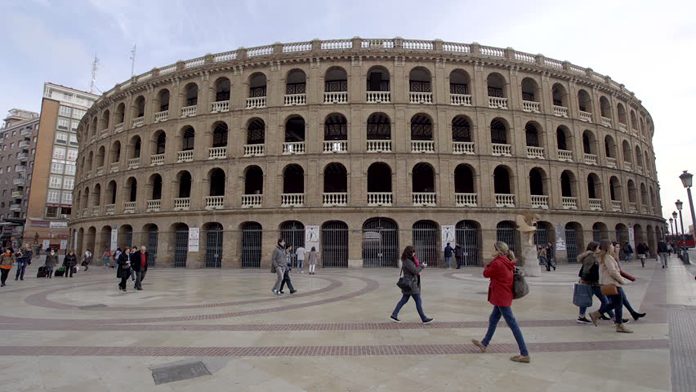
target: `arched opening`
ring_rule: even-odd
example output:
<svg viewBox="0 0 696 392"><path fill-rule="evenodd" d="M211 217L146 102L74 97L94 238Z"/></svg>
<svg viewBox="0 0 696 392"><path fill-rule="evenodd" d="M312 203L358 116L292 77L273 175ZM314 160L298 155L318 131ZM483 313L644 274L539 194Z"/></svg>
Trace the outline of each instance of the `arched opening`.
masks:
<svg viewBox="0 0 696 392"><path fill-rule="evenodd" d="M306 76L303 70L297 69L293 69L288 72L286 82L286 90L285 95L306 94Z"/></svg>
<svg viewBox="0 0 696 392"><path fill-rule="evenodd" d="M343 68L339 67L330 67L326 72L324 79L324 90L326 93L335 92L347 92L348 90L347 73Z"/></svg>
<svg viewBox="0 0 696 392"><path fill-rule="evenodd" d="M112 144L110 151L111 163L116 163L120 161L121 147L121 145L119 141L117 141Z"/></svg>
<svg viewBox="0 0 696 392"><path fill-rule="evenodd" d="M258 72L251 74L249 81L249 98L262 97L266 97L267 93L266 94L267 86L267 80L265 74Z"/></svg>
<svg viewBox="0 0 696 392"><path fill-rule="evenodd" d="M511 177L512 177L511 172L509 168L501 165L496 167L493 174L494 180L494 194L513 194L512 190Z"/></svg>
<svg viewBox="0 0 696 392"><path fill-rule="evenodd" d="M108 183L107 188L107 195L106 201L105 199L106 204L114 205L116 202L117 189L117 185L115 181L114 182L113 180Z"/></svg>
<svg viewBox="0 0 696 392"><path fill-rule="evenodd" d="M248 121L247 126L247 145L263 145L265 142L265 123L262 119L258 118L253 118Z"/></svg>
<svg viewBox="0 0 696 392"><path fill-rule="evenodd" d="M93 205L96 206L100 206L101 198L101 186L100 184L96 184L94 187L93 196Z"/></svg>
<svg viewBox="0 0 696 392"><path fill-rule="evenodd" d="M302 167L296 164L292 164L285 167L283 171L283 194L304 194L304 171Z"/></svg>
<svg viewBox="0 0 696 392"><path fill-rule="evenodd" d="M149 184L151 188L151 200L161 200L162 196L162 177L158 174L153 174L149 180Z"/></svg>
<svg viewBox="0 0 696 392"><path fill-rule="evenodd" d="M515 222L511 221L500 221L496 226L496 241L501 241L507 244L510 250L517 254L520 247L520 234L518 230Z"/></svg>
<svg viewBox="0 0 696 392"><path fill-rule="evenodd" d="M532 122L528 122L525 126L525 135L526 145L529 147L543 147L541 143L542 139L540 133L540 127L538 123Z"/></svg>
<svg viewBox="0 0 696 392"><path fill-rule="evenodd" d="M612 117L611 112L611 106L608 99L604 96L600 96L600 113L603 118L611 120Z"/></svg>
<svg viewBox="0 0 696 392"><path fill-rule="evenodd" d="M88 208L89 206L90 194L90 189L86 187L82 195L82 201L81 205L85 208Z"/></svg>
<svg viewBox="0 0 696 392"><path fill-rule="evenodd" d="M409 76L409 92L432 92L431 79L431 75L429 70L423 67L415 67L410 71Z"/></svg>
<svg viewBox="0 0 696 392"><path fill-rule="evenodd" d="M184 102L186 107L192 106L196 106L198 102L198 85L195 83L189 83L185 86L184 93Z"/></svg>
<svg viewBox="0 0 696 392"><path fill-rule="evenodd" d="M135 118L139 118L144 117L145 111L145 98L142 96L138 96L135 101L134 103L133 110L133 117Z"/></svg>
<svg viewBox="0 0 696 392"><path fill-rule="evenodd" d="M620 223L615 226L615 241L622 245L629 241L629 234L627 226L624 224Z"/></svg>
<svg viewBox="0 0 696 392"><path fill-rule="evenodd" d="M566 88L560 83L555 83L552 87L552 100L554 106L563 107L568 107L568 96Z"/></svg>
<svg viewBox="0 0 696 392"><path fill-rule="evenodd" d="M635 111L633 110L630 111L631 129L635 131L638 130L638 125Z"/></svg>
<svg viewBox="0 0 696 392"><path fill-rule="evenodd" d="M325 118L324 125L324 141L343 141L347 140L347 130L348 130L346 117L342 114L338 113L332 113Z"/></svg>
<svg viewBox="0 0 696 392"><path fill-rule="evenodd" d="M557 149L560 151L572 151L571 134L568 128L564 126L559 126L556 131Z"/></svg>
<svg viewBox="0 0 696 392"><path fill-rule="evenodd" d="M222 147L226 147L228 142L228 125L224 122L216 122L213 126L212 143L212 147L215 148Z"/></svg>
<svg viewBox="0 0 696 392"><path fill-rule="evenodd" d="M606 136L605 137L605 151L607 158L612 158L616 159L617 155L616 146L616 144L613 138L609 135L608 135Z"/></svg>
<svg viewBox="0 0 696 392"><path fill-rule="evenodd" d="M450 85L450 94L465 95L470 95L470 78L467 72L460 69L456 69L451 72L449 77Z"/></svg>
<svg viewBox="0 0 696 392"><path fill-rule="evenodd" d="M130 177L127 179L125 193L126 191L126 197L129 202L135 202L137 199L137 181L134 177Z"/></svg>
<svg viewBox="0 0 696 392"><path fill-rule="evenodd" d="M576 181L575 176L572 172L568 170L564 170L561 174L561 192L563 197L575 197L576 193Z"/></svg>
<svg viewBox="0 0 696 392"><path fill-rule="evenodd" d="M164 154L166 149L166 133L162 130L157 130L153 136L152 150L151 155L157 155Z"/></svg>
<svg viewBox="0 0 696 392"><path fill-rule="evenodd" d="M263 173L262 169L258 166L254 165L246 168L244 177L245 181L245 195L263 195Z"/></svg>
<svg viewBox="0 0 696 392"><path fill-rule="evenodd" d="M100 129L108 129L110 124L110 112L107 108L102 114L101 123L102 121L102 128Z"/></svg>
<svg viewBox="0 0 696 392"><path fill-rule="evenodd" d="M634 241L636 245L641 243L646 242L646 240L644 232L642 227L640 224L636 224L633 226L634 236ZM635 247L633 251L636 251Z"/></svg>
<svg viewBox="0 0 696 392"><path fill-rule="evenodd" d="M381 162L374 162L368 168L367 175L368 179L367 183L368 193L392 193L392 172L390 167L388 164Z"/></svg>
<svg viewBox="0 0 696 392"><path fill-rule="evenodd" d="M115 124L119 125L123 123L124 122L125 112L125 105L124 103L120 103L117 107L115 114Z"/></svg>
<svg viewBox="0 0 696 392"><path fill-rule="evenodd" d="M104 166L105 162L105 155L106 155L104 146L100 146L98 150L97 157L97 168L101 168Z"/></svg>
<svg viewBox="0 0 696 392"><path fill-rule="evenodd" d="M195 131L193 127L189 126L185 126L182 130L182 140L181 151L193 151L195 144Z"/></svg>
<svg viewBox="0 0 696 392"><path fill-rule="evenodd" d="M240 225L242 234L241 237L241 260L242 268L260 268L261 264L262 250L262 238L263 232L261 224L257 222L245 222Z"/></svg>
<svg viewBox="0 0 696 392"><path fill-rule="evenodd" d="M627 182L628 198L629 203L636 203L637 201L636 188L635 184L633 180L629 179Z"/></svg>
<svg viewBox="0 0 696 392"><path fill-rule="evenodd" d="M624 125L624 127L627 123L626 116L626 111L624 106L622 103L618 103L617 106L617 111L618 121L619 123Z"/></svg>
<svg viewBox="0 0 696 392"><path fill-rule="evenodd" d="M587 178L587 182L588 198L591 199L601 199L602 192L599 177L594 173L590 173ZM591 208L592 210L592 205Z"/></svg>
<svg viewBox="0 0 696 392"><path fill-rule="evenodd" d="M159 236L158 227L156 224L147 224L143 226L143 231L145 235L145 242L149 256L148 267L152 267L156 266L157 262L158 248L158 234Z"/></svg>
<svg viewBox="0 0 696 392"><path fill-rule="evenodd" d="M118 238L118 243L122 250L127 247L131 247L135 246L133 239L133 230L132 226L128 224L124 224L119 226L117 230Z"/></svg>
<svg viewBox="0 0 696 392"><path fill-rule="evenodd" d="M507 98L506 89L506 80L501 74L493 72L487 76L487 87L488 97Z"/></svg>
<svg viewBox="0 0 696 392"><path fill-rule="evenodd" d="M96 229L94 226L90 226L87 231L87 234L86 238L84 242L85 246L85 248L91 249L96 251L97 247L96 246ZM110 249L110 244L108 243L103 243L101 248L104 250Z"/></svg>
<svg viewBox="0 0 696 392"><path fill-rule="evenodd" d="M130 139L129 146L130 153L129 154L129 158L133 159L140 158L141 152L141 140L139 136L135 136Z"/></svg>
<svg viewBox="0 0 696 392"><path fill-rule="evenodd" d="M87 171L90 172L92 171L93 167L94 153L91 151L90 150L87 160Z"/></svg>
<svg viewBox="0 0 696 392"><path fill-rule="evenodd" d="M159 110L160 112L164 111L168 111L169 107L170 99L170 93L168 89L163 89L161 90L160 90L157 97Z"/></svg>
<svg viewBox="0 0 696 392"><path fill-rule="evenodd" d="M300 247L305 247L305 228L304 224L295 220L287 221L281 223L279 227L280 237L285 240L286 246L292 246L292 265L295 266L295 252Z"/></svg>
<svg viewBox="0 0 696 392"><path fill-rule="evenodd" d="M623 157L624 162L630 164L632 161L632 154L629 142L625 139L622 143Z"/></svg>
<svg viewBox="0 0 696 392"><path fill-rule="evenodd" d="M305 142L305 120L301 116L295 115L288 118L285 125L285 132L284 141L287 143Z"/></svg>
<svg viewBox="0 0 696 392"><path fill-rule="evenodd" d="M414 115L411 119L411 140L424 140L433 141L433 126L432 119L428 115L421 113Z"/></svg>
<svg viewBox="0 0 696 392"><path fill-rule="evenodd" d="M321 239L322 265L324 268L339 267L348 268L348 251L349 247L348 230L348 226L345 222L339 221L328 221L323 224L321 228Z"/></svg>
<svg viewBox="0 0 696 392"><path fill-rule="evenodd" d="M530 195L535 196L540 196L547 195L547 177L545 171L538 167L536 167L531 169L529 173L529 177Z"/></svg>
<svg viewBox="0 0 696 392"><path fill-rule="evenodd" d="M170 244L174 244L174 260L173 267L178 268L185 268L187 263L188 248L189 228L185 223L176 223L171 226L170 232L171 232L173 238L170 239Z"/></svg>
<svg viewBox="0 0 696 392"><path fill-rule="evenodd" d="M191 174L187 171L182 171L177 174L178 190L178 198L190 198L191 190Z"/></svg>
<svg viewBox="0 0 696 392"><path fill-rule="evenodd" d="M455 193L462 194L476 194L475 179L475 174L474 170L470 165L466 164L459 164L455 169L454 173L454 177Z"/></svg>
<svg viewBox="0 0 696 392"><path fill-rule="evenodd" d="M641 201L641 205L646 206L647 206L649 202L649 198L647 189L644 183L641 183L640 186Z"/></svg>
<svg viewBox="0 0 696 392"><path fill-rule="evenodd" d="M214 222L203 224L202 230L205 235L205 243L204 260L206 268L221 268L223 253L223 227L220 223Z"/></svg>
<svg viewBox="0 0 696 392"><path fill-rule="evenodd" d="M226 178L225 173L222 169L218 168L214 168L208 173L209 189L209 196L225 196L225 188Z"/></svg>
<svg viewBox="0 0 696 392"><path fill-rule="evenodd" d="M596 141L594 133L588 130L583 131L583 152L586 154L591 154L596 155Z"/></svg>
<svg viewBox="0 0 696 392"><path fill-rule="evenodd" d="M656 248L657 238L655 234L655 232L652 226L648 225L646 229L647 231L647 240L650 256L655 256L656 254Z"/></svg>
<svg viewBox="0 0 696 392"><path fill-rule="evenodd" d="M324 193L347 193L347 171L344 165L337 163L330 163L324 168L323 179L324 184L323 185Z"/></svg>
<svg viewBox="0 0 696 392"><path fill-rule="evenodd" d="M581 88L578 92L578 107L581 112L591 113L592 111L592 103L591 98L589 94L586 90L582 89Z"/></svg>
<svg viewBox="0 0 696 392"><path fill-rule="evenodd" d="M416 251L416 255L420 261L427 263L429 267L435 267L439 266L439 256L444 246L439 243L441 243L439 226L436 222L429 220L421 220L414 223L412 227L412 242Z"/></svg>
<svg viewBox="0 0 696 392"><path fill-rule="evenodd" d="M377 66L370 68L367 74L367 91L373 92L377 92L381 91L386 92L390 91L390 78L389 73L386 68L380 66Z"/></svg>
<svg viewBox="0 0 696 392"><path fill-rule="evenodd" d="M478 222L471 220L461 220L455 226L455 259L458 255L461 258L461 262L457 261L458 266L463 265L467 266L472 265L480 266L482 263L482 250L480 247L482 234L480 225Z"/></svg>
<svg viewBox="0 0 696 392"><path fill-rule="evenodd" d="M386 114L382 113L373 113L368 117L367 124L367 140L391 140L391 123L390 119Z"/></svg>
<svg viewBox="0 0 696 392"><path fill-rule="evenodd" d="M435 193L435 173L433 168L430 164L426 163L418 163L413 167L412 174L412 192L417 193Z"/></svg>
<svg viewBox="0 0 696 392"><path fill-rule="evenodd" d="M602 222L597 222L592 225L593 236L593 241L598 243L602 240L609 239L609 237L608 228L606 224Z"/></svg>
<svg viewBox="0 0 696 392"><path fill-rule="evenodd" d="M471 123L470 119L466 116L462 115L458 115L453 118L452 123L452 136L453 142L463 142L468 143L473 142L472 135L472 130Z"/></svg>
<svg viewBox="0 0 696 392"><path fill-rule="evenodd" d="M584 250L583 246L584 242L582 226L576 222L570 222L565 225L565 235L567 262L573 263L577 262L577 257L580 252Z"/></svg>
<svg viewBox="0 0 696 392"><path fill-rule="evenodd" d="M533 241L536 246L549 246L555 247L556 240L555 239L555 231L554 227L550 222L544 221L537 221L536 228L534 235Z"/></svg>
<svg viewBox="0 0 696 392"><path fill-rule="evenodd" d="M539 90L538 83L534 79L527 77L522 80L521 84L522 100L530 102L539 102Z"/></svg>
<svg viewBox="0 0 696 392"><path fill-rule="evenodd" d="M610 179L610 197L612 201L620 201L622 200L621 193L621 188L620 183L617 177L613 176Z"/></svg>
<svg viewBox="0 0 696 392"><path fill-rule="evenodd" d="M639 146L636 146L635 149L635 159L636 165L639 167L643 167L642 154Z"/></svg>
<svg viewBox="0 0 696 392"><path fill-rule="evenodd" d="M221 77L216 80L214 84L215 94L215 102L224 102L230 100L231 84L229 79L225 77Z"/></svg>
<svg viewBox="0 0 696 392"><path fill-rule="evenodd" d="M506 121L498 118L491 120L490 126L491 142L494 144L508 144L508 127Z"/></svg>
<svg viewBox="0 0 696 392"><path fill-rule="evenodd" d="M118 242L112 244L111 240L112 236L112 230L111 226L104 226L100 229L99 238L99 243L102 248L111 250L112 252L116 250L117 247L119 247ZM94 233L96 237L96 228L94 228ZM92 231L93 227L90 227L89 231Z"/></svg>
<svg viewBox="0 0 696 392"><path fill-rule="evenodd" d="M377 217L368 219L363 223L362 230L362 249L363 267L396 267L400 256L398 238L398 226L395 221L387 218L381 218Z"/></svg>

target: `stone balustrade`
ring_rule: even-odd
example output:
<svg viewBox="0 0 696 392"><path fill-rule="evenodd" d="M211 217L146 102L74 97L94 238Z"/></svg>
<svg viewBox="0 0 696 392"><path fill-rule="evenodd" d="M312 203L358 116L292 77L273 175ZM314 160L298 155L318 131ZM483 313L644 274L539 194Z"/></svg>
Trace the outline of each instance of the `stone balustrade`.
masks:
<svg viewBox="0 0 696 392"><path fill-rule="evenodd" d="M157 123L167 121L169 117L169 111L167 110L163 110L165 111L161 111L154 113L154 122Z"/></svg>
<svg viewBox="0 0 696 392"><path fill-rule="evenodd" d="M197 112L197 105L193 105L189 106L185 106L181 108L181 117L184 118L196 116Z"/></svg>
<svg viewBox="0 0 696 392"><path fill-rule="evenodd" d="M437 206L437 194L434 192L412 192L412 204L415 206Z"/></svg>
<svg viewBox="0 0 696 392"><path fill-rule="evenodd" d="M304 204L304 193L282 193L281 196L281 207L302 207Z"/></svg>
<svg viewBox="0 0 696 392"><path fill-rule="evenodd" d="M185 197L183 198L174 198L174 209L175 211L180 210L189 210L190 208L190 199L189 197Z"/></svg>
<svg viewBox="0 0 696 392"><path fill-rule="evenodd" d="M577 197L570 197L562 196L561 200L561 204L563 209L577 209Z"/></svg>
<svg viewBox="0 0 696 392"><path fill-rule="evenodd" d="M477 201L478 197L478 193L455 193L455 205L458 207L477 207L478 205Z"/></svg>
<svg viewBox="0 0 696 392"><path fill-rule="evenodd" d="M259 156L263 156L264 154L264 144L248 144L244 145L244 156L246 157Z"/></svg>
<svg viewBox="0 0 696 392"><path fill-rule="evenodd" d="M342 192L326 193L326 192L322 194L323 206L348 206L348 192Z"/></svg>
<svg viewBox="0 0 696 392"><path fill-rule="evenodd" d="M286 155L291 154L304 154L305 152L305 142L284 142L283 145L283 149L282 153Z"/></svg>
<svg viewBox="0 0 696 392"><path fill-rule="evenodd" d="M622 202L619 200L611 200L611 205L612 211L617 212L621 212L622 210Z"/></svg>
<svg viewBox="0 0 696 392"><path fill-rule="evenodd" d="M472 95L468 94L450 94L450 105L465 106L472 106Z"/></svg>
<svg viewBox="0 0 696 392"><path fill-rule="evenodd" d="M527 146L527 156L528 158L537 159L545 159L544 151L544 147Z"/></svg>
<svg viewBox="0 0 696 392"><path fill-rule="evenodd" d="M549 199L548 195L530 195L531 208L549 209L549 205L548 201Z"/></svg>
<svg viewBox="0 0 696 392"><path fill-rule="evenodd" d="M341 91L337 92L324 92L324 103L339 104L343 104L348 103L348 92L346 91Z"/></svg>
<svg viewBox="0 0 696 392"><path fill-rule="evenodd" d="M182 151L178 151L177 156L177 161L178 163L187 162L192 162L194 157L194 151L192 150L186 150Z"/></svg>
<svg viewBox="0 0 696 392"><path fill-rule="evenodd" d="M247 98L246 103L246 109L250 109L265 108L266 106L266 97L264 96L262 97L253 97Z"/></svg>
<svg viewBox="0 0 696 392"><path fill-rule="evenodd" d="M127 163L128 169L135 169L139 167L140 165L140 157L134 157L136 158L132 158L128 159Z"/></svg>
<svg viewBox="0 0 696 392"><path fill-rule="evenodd" d="M497 97L490 97L489 95L488 100L489 104L489 108L500 109L508 109L508 100L507 98Z"/></svg>
<svg viewBox="0 0 696 392"><path fill-rule="evenodd" d="M515 206L515 195L513 194L495 194L495 199L496 207L505 208L514 208Z"/></svg>
<svg viewBox="0 0 696 392"><path fill-rule="evenodd" d="M366 103L391 103L391 98L390 91L368 91L366 94Z"/></svg>
<svg viewBox="0 0 696 392"><path fill-rule="evenodd" d="M230 101L217 101L211 103L211 113L216 113L229 112L230 106Z"/></svg>
<svg viewBox="0 0 696 392"><path fill-rule="evenodd" d="M590 165L596 165L598 164L598 160L597 155L589 153L584 153L584 163Z"/></svg>
<svg viewBox="0 0 696 392"><path fill-rule="evenodd" d="M527 101L522 101L523 107L522 105L522 110L526 112L540 113L541 106L539 102Z"/></svg>
<svg viewBox="0 0 696 392"><path fill-rule="evenodd" d="M133 118L132 124L132 128L136 128L141 127L145 124L144 117L145 116L141 116L134 119Z"/></svg>
<svg viewBox="0 0 696 392"><path fill-rule="evenodd" d="M392 152L392 144L391 140L367 140L367 146L366 148L367 152Z"/></svg>
<svg viewBox="0 0 696 392"><path fill-rule="evenodd" d="M227 157L227 148L228 147L225 146L221 147L213 147L209 148L208 159L226 159Z"/></svg>
<svg viewBox="0 0 696 392"><path fill-rule="evenodd" d="M432 104L433 102L433 96L432 92L409 92L409 103L414 104Z"/></svg>
<svg viewBox="0 0 696 392"><path fill-rule="evenodd" d="M164 164L164 154L156 154L151 156L151 166L160 165Z"/></svg>
<svg viewBox="0 0 696 392"><path fill-rule="evenodd" d="M599 211L603 210L602 199L592 198L590 198L589 201L589 206L590 210L595 211Z"/></svg>
<svg viewBox="0 0 696 392"><path fill-rule="evenodd" d="M147 204L146 207L148 212L156 212L160 211L161 206L161 202L160 198L155 200L147 200Z"/></svg>
<svg viewBox="0 0 696 392"><path fill-rule="evenodd" d="M345 140L337 140L333 141L323 141L323 153L343 153L348 152L348 142Z"/></svg>
<svg viewBox="0 0 696 392"><path fill-rule="evenodd" d="M579 118L581 121L590 122L591 124L592 120L592 113L589 112L579 111Z"/></svg>
<svg viewBox="0 0 696 392"><path fill-rule="evenodd" d="M558 150L558 160L563 161L573 162L573 155L572 151L564 150Z"/></svg>
<svg viewBox="0 0 696 392"><path fill-rule="evenodd" d="M392 192L368 192L367 196L368 200L367 201L368 206L391 206L393 203L393 196Z"/></svg>
<svg viewBox="0 0 696 392"><path fill-rule="evenodd" d="M306 95L307 94L304 93L300 94L286 94L284 97L284 105L287 106L302 105L306 105L307 101L306 100Z"/></svg>
<svg viewBox="0 0 696 392"><path fill-rule="evenodd" d="M247 208L260 207L262 206L263 196L262 194L252 194L248 195L242 195L242 200L241 204L243 208Z"/></svg>
<svg viewBox="0 0 696 392"><path fill-rule="evenodd" d="M554 105L553 108L553 113L555 116L567 118L568 116L568 108L563 106Z"/></svg>
<svg viewBox="0 0 696 392"><path fill-rule="evenodd" d="M495 156L512 156L512 146L509 144L500 144L494 143L490 146L492 146L492 155Z"/></svg>
<svg viewBox="0 0 696 392"><path fill-rule="evenodd" d="M205 199L205 209L222 209L224 205L224 196L206 196Z"/></svg>
<svg viewBox="0 0 696 392"><path fill-rule="evenodd" d="M136 202L134 201L127 201L129 202L124 202L124 213L135 213L136 207Z"/></svg>
<svg viewBox="0 0 696 392"><path fill-rule="evenodd" d="M471 142L453 142L453 153L456 154L460 154L475 155L475 143Z"/></svg>
<svg viewBox="0 0 696 392"><path fill-rule="evenodd" d="M435 153L435 145L434 141L430 140L424 140L420 141L416 140L411 140L411 152L418 153Z"/></svg>

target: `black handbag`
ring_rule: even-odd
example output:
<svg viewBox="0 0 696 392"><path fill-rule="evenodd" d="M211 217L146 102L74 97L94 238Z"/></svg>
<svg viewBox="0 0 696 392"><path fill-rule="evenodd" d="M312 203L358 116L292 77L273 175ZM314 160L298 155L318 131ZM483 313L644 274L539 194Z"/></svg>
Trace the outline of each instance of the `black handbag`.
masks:
<svg viewBox="0 0 696 392"><path fill-rule="evenodd" d="M411 290L412 282L412 277L403 275L403 269L402 267L399 280L398 280L396 285L401 289L405 291L409 291Z"/></svg>

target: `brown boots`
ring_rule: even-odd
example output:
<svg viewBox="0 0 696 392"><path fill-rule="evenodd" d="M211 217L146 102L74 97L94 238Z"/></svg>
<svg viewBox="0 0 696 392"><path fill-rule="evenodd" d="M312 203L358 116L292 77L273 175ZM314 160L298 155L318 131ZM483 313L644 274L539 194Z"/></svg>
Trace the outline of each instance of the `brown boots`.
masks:
<svg viewBox="0 0 696 392"><path fill-rule="evenodd" d="M621 333L633 333L633 331L627 328L626 328L624 324L615 324L616 326L616 332Z"/></svg>

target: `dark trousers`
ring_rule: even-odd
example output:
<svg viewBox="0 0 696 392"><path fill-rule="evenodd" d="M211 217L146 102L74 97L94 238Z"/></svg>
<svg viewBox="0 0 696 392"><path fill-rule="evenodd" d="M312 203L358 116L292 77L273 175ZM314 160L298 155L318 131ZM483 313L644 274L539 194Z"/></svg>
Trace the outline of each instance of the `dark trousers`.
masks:
<svg viewBox="0 0 696 392"><path fill-rule="evenodd" d="M10 269L0 269L0 283L4 286L7 279L9 275Z"/></svg>
<svg viewBox="0 0 696 392"><path fill-rule="evenodd" d="M635 318L635 315L639 313L633 308L628 300L626 295L624 291L620 288L620 294L622 298L622 302L624 307L628 310L631 315Z"/></svg>
<svg viewBox="0 0 696 392"><path fill-rule="evenodd" d="M140 290L142 290L141 281L142 283L143 271L141 270L139 271L134 271L135 277L135 281L134 288Z"/></svg>
<svg viewBox="0 0 696 392"><path fill-rule="evenodd" d="M131 271L130 269L123 269L121 273L121 281L119 284L119 288L120 288L125 291L126 289L126 283L128 278L130 277Z"/></svg>
<svg viewBox="0 0 696 392"><path fill-rule="evenodd" d="M594 295L595 296L599 299L600 303L600 310L602 307L606 307L606 303L608 302L607 297L602 294L601 291L601 287L598 285L592 285L592 291ZM579 307L579 315L581 316L585 316L587 308L588 307ZM609 312L610 317L613 317L613 311L612 313L610 309Z"/></svg>
<svg viewBox="0 0 696 392"><path fill-rule="evenodd" d="M24 276L24 275L27 264L27 262L25 261L19 261L17 264L17 268L15 280L21 279L22 281Z"/></svg>
<svg viewBox="0 0 696 392"><path fill-rule="evenodd" d="M71 277L73 276L73 268L75 267L69 266L65 266L66 269L65 270L64 277L67 278L69 273L70 278Z"/></svg>
<svg viewBox="0 0 696 392"><path fill-rule="evenodd" d="M392 313L392 317L397 318L400 311L403 306L408 302L409 298L413 297L415 302L417 311L422 321L425 321L427 318L422 308L422 302L420 294L402 294L402 298L397 304L395 308Z"/></svg>
<svg viewBox="0 0 696 392"><path fill-rule="evenodd" d="M283 279L281 283L280 290L281 292L286 284L291 292L294 292L295 290L292 284L289 274L289 269L286 269L284 273Z"/></svg>
<svg viewBox="0 0 696 392"><path fill-rule="evenodd" d="M140 277L140 281L142 284L142 280L143 282L147 271L148 270L144 269L142 271L141 279Z"/></svg>
<svg viewBox="0 0 696 392"><path fill-rule="evenodd" d="M615 324L621 324L623 319L622 315L623 303L623 291L620 287L618 288L619 294L607 296L610 302L602 305L599 310L600 313L605 313L613 308Z"/></svg>
<svg viewBox="0 0 696 392"><path fill-rule="evenodd" d="M455 268L460 269L462 267L463 263L463 258L461 257L457 257L456 259L457 267Z"/></svg>

